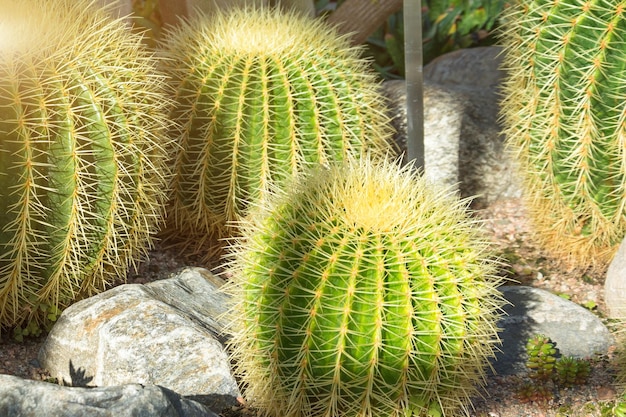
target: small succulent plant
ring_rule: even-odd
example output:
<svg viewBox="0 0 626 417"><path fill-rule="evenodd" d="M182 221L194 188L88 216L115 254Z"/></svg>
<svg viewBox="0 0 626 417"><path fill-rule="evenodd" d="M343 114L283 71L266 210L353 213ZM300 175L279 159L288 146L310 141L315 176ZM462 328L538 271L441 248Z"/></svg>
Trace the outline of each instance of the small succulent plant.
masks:
<svg viewBox="0 0 626 417"><path fill-rule="evenodd" d="M529 339L526 345L526 350L528 357L526 365L529 370L529 374L530 378L540 381L547 381L552 379L558 351L555 347L555 345L548 337L541 335L535 335Z"/></svg>
<svg viewBox="0 0 626 417"><path fill-rule="evenodd" d="M549 401L554 398L554 392L552 387L547 384L538 384L535 382L526 382L517 390L517 397L523 402L530 402L541 403Z"/></svg>
<svg viewBox="0 0 626 417"><path fill-rule="evenodd" d="M551 399L554 395L554 390L563 387L569 387L584 384L587 380L591 371L591 364L587 361L569 356L561 356L556 344L549 338L543 335L536 335L528 339L526 349L528 359L526 363L531 381L523 384L518 391L519 398L526 401L545 401Z"/></svg>
<svg viewBox="0 0 626 417"><path fill-rule="evenodd" d="M585 384L591 371L591 366L587 361L569 356L561 356L555 363L555 380L558 385L564 387L570 387Z"/></svg>
<svg viewBox="0 0 626 417"><path fill-rule="evenodd" d="M432 187L410 166L402 168L393 161L364 159L329 164L297 177L288 192L279 191L253 212L234 246L232 297L239 302L233 307L234 323L231 329L234 362L246 388L248 399L271 416L399 416L412 411L415 415L450 415L464 407L483 379L485 369L498 341L496 324L502 303L490 244L483 238L478 224L466 215L466 203L447 191Z"/></svg>

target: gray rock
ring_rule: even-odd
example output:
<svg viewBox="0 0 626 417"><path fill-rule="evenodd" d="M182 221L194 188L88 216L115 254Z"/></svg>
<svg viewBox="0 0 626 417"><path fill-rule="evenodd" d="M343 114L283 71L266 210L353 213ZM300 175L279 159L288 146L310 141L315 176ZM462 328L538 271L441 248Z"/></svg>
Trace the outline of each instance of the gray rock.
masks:
<svg viewBox="0 0 626 417"><path fill-rule="evenodd" d="M521 196L521 183L517 171L517 163L506 150L498 119L499 107L499 87L503 74L499 68L501 64L500 47L481 47L456 51L439 57L424 68L424 88L425 174L428 179L445 184L457 184L461 197L475 197L474 203L478 205L489 204L496 200ZM402 151L406 151L406 128L405 81L388 81L383 84L385 94L389 100L390 114L397 132L395 139Z"/></svg>
<svg viewBox="0 0 626 417"><path fill-rule="evenodd" d="M185 316L202 326L217 339L223 342L224 338L223 331L225 327L224 315L230 302L229 296L219 290L225 281L203 268L186 268L177 275L170 279L155 281L144 286L152 295L156 299L161 301L177 309Z"/></svg>
<svg viewBox="0 0 626 417"><path fill-rule="evenodd" d="M545 335L555 342L561 354L581 358L592 357L596 354L606 354L609 348L614 342L612 335L597 316L580 306L568 300L541 289L523 286L505 286L500 289L505 299L512 304L504 307L507 315L497 324L503 329L500 335L502 342L501 351L493 364L495 373L505 375L526 372L525 362L526 358L525 345L528 339L537 334Z"/></svg>
<svg viewBox="0 0 626 417"><path fill-rule="evenodd" d="M459 181L459 139L463 122L464 98L453 92L447 90L436 85L426 84L424 88L424 174L430 182L448 187L456 187ZM397 131L405 130L395 138L401 153L406 153L406 93L404 81L388 81L384 85L386 95L391 101L392 112L395 113L393 121Z"/></svg>
<svg viewBox="0 0 626 417"><path fill-rule="evenodd" d="M433 183L456 188L459 178L459 140L462 125L464 109L464 97L433 84L425 82L424 89L424 176ZM406 140L407 133L406 108L406 97L405 82L401 80L386 81L383 85L384 94L387 98L393 125L396 131L394 138L399 153L405 154L407 149Z"/></svg>
<svg viewBox="0 0 626 417"><path fill-rule="evenodd" d="M0 375L0 416L5 417L167 417L219 417L200 403L182 397L167 389L153 385L144 386L137 384L99 388L86 388L66 387L39 381L25 380L14 376Z"/></svg>
<svg viewBox="0 0 626 417"><path fill-rule="evenodd" d="M223 325L218 318L226 311L228 297L218 289L224 282L202 268L188 268L175 277L145 285L133 284L123 285L79 302L65 310L43 344L39 356L40 364L54 377L72 386L110 386L134 383L159 385L185 396L192 396L216 410L237 402L240 393L230 370L229 359L218 339Z"/></svg>
<svg viewBox="0 0 626 417"><path fill-rule="evenodd" d="M604 285L604 289L605 301L609 316L612 318L626 318L626 238L620 245L615 255L608 268Z"/></svg>
<svg viewBox="0 0 626 417"><path fill-rule="evenodd" d="M424 79L430 82L453 87L459 90L468 90L472 92L476 90L482 90L489 94L496 92L502 80L504 74L500 68L502 63L502 47L498 46L467 48L451 52L438 57L424 67ZM489 111L497 110L497 100L491 100L489 104ZM484 90L491 90L490 93Z"/></svg>

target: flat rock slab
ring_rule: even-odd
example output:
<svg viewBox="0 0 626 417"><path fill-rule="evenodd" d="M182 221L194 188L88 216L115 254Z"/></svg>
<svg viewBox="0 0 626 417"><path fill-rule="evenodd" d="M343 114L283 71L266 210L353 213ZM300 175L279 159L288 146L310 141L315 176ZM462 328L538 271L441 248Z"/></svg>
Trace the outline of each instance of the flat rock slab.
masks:
<svg viewBox="0 0 626 417"><path fill-rule="evenodd" d="M111 386L134 383L159 385L185 396L192 396L218 411L232 404L237 404L237 398L241 396L235 380L230 371L229 359L219 339L222 327L219 318L227 310L228 296L218 290L224 282L203 268L187 268L175 277L145 285L133 284L123 285L76 303L64 311L45 341L39 355L39 362L54 377L68 385L91 387Z"/></svg>
<svg viewBox="0 0 626 417"><path fill-rule="evenodd" d="M5 417L162 417L218 417L218 415L193 400L186 399L171 391L155 385L144 386L137 384L99 388L85 388L67 387L40 381L25 380L14 376L0 375L0 416Z"/></svg>
<svg viewBox="0 0 626 417"><path fill-rule="evenodd" d="M537 334L542 334L550 338L556 345L562 355L583 358L592 357L597 354L606 354L614 341L611 334L598 317L584 308L568 300L541 289L524 286L505 286L500 289L503 295L511 304L504 307L507 316L503 317L497 325L504 330L499 334L502 341L501 351L497 356L497 360L492 363L497 374L504 375L523 373L527 371L525 364L527 358L525 348L527 340Z"/></svg>

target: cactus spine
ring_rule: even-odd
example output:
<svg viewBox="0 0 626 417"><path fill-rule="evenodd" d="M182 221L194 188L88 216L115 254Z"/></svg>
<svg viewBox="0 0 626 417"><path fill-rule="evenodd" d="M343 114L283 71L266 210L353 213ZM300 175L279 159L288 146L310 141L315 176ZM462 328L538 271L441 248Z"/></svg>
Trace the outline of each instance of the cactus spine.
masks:
<svg viewBox="0 0 626 417"><path fill-rule="evenodd" d="M394 162L365 159L333 164L327 169L319 168L291 185L289 193L279 192L253 213L234 247L232 297L239 302L233 309L232 344L237 370L246 385L248 399L271 416L400 416L408 410L418 415L435 412L446 415L466 406L469 395L473 394L498 340L495 323L501 304L489 248L476 225L465 213L465 203L441 190L430 189L412 167L399 168Z"/></svg>
<svg viewBox="0 0 626 417"><path fill-rule="evenodd" d="M152 56L141 47L141 37L130 34L124 21L110 19L106 10L94 9L92 3L80 0L0 0L0 172L0 327L10 327L45 320L45 306L65 307L75 299L104 289L107 283L124 276L126 269L147 247L149 237L159 226L168 180L165 165L169 141L163 140L166 114L165 95L161 89L165 78L157 73Z"/></svg>
<svg viewBox="0 0 626 417"><path fill-rule="evenodd" d="M190 234L209 234L220 237L235 233L228 225L244 218L250 205L262 201L271 183L282 183L308 165L343 159L350 155L387 150L388 121L381 111L382 99L372 73L366 69L368 63L359 57L360 50L349 47L347 41L321 22L295 14L285 14L273 9L257 8L218 12L210 17L200 16L169 32L162 48L167 59L166 70L171 75L177 92L171 117L184 127L182 132L174 131L181 148L175 161L172 217L178 229Z"/></svg>
<svg viewBox="0 0 626 417"><path fill-rule="evenodd" d="M506 11L503 37L506 51L505 66L509 73L502 108L507 137L519 157L526 183L527 195L539 238L550 252L576 265L603 264L608 261L626 232L626 159L624 155L624 111L626 104L626 69L623 42L626 32L623 0L611 0L600 2L576 2L569 0L534 1L519 0Z"/></svg>

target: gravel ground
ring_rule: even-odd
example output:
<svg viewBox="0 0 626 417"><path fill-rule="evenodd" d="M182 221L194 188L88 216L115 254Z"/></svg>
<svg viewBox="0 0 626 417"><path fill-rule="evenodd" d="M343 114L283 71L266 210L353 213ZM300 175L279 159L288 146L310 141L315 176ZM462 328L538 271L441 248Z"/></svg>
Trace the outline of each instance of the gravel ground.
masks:
<svg viewBox="0 0 626 417"><path fill-rule="evenodd" d="M569 269L546 257L533 241L524 209L517 199L505 200L476 211L476 215L483 220L486 229L499 249L501 256L511 264L501 272L519 284L536 286L566 297L588 308L602 318L605 314L603 291L604 269L584 270ZM612 415L611 409L620 389L615 386L614 379L613 351L605 356L591 359L592 372L587 384L569 389L559 389L552 387L552 398L538 401L524 400L519 393L520 388L528 379L526 375L504 376L491 375L487 378L484 394L472 400L473 409L468 412L471 417L608 417ZM37 353L44 340L44 336L18 343L5 336L0 343L0 373L40 380L48 378L48 374L37 366ZM144 283L169 277L173 273L186 266L202 266L199 256L182 257L174 250L160 243L150 254L149 259L138 266L138 270L130 272L127 281L133 283ZM223 414L230 417L256 415L255 410L244 407L231 410L225 410Z"/></svg>

